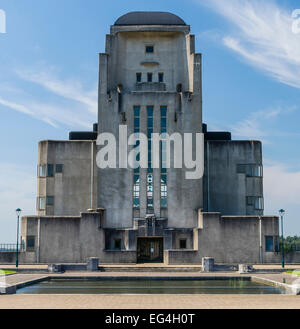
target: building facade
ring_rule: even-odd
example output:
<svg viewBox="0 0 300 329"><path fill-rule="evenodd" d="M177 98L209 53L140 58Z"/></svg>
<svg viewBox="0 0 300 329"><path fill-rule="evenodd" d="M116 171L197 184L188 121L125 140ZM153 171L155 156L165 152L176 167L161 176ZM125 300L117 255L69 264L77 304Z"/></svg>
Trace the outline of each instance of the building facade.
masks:
<svg viewBox="0 0 300 329"><path fill-rule="evenodd" d="M195 36L190 33L190 27L179 17L170 13L154 12L133 12L120 17L111 28L106 38L105 53L99 54L99 86L98 121L92 132L71 132L69 140L39 142L37 216L23 217L21 234L26 254L37 262L82 262L88 257L99 257L101 263L165 262L171 264L199 264L204 256L214 257L217 262L224 263L251 262L274 262L278 254L278 217L263 217L263 181L262 150L260 141L232 141L230 132L209 132L202 120L202 67L201 54L195 52ZM159 168L152 168L152 133L204 134L204 147L200 154L204 164L204 176L198 179L187 179L186 174L192 170L186 167L176 169L172 156L170 169L163 165L166 149L161 142ZM134 168L126 167L120 156L116 156L116 168L100 168L96 157L101 147L96 141L99 134L108 133L119 139L120 126L126 127L128 135L142 133L147 136L148 148L148 168ZM201 151L194 142L190 144L194 157ZM116 143L116 154L120 155L122 144ZM137 139L131 150L138 149L140 141Z"/></svg>

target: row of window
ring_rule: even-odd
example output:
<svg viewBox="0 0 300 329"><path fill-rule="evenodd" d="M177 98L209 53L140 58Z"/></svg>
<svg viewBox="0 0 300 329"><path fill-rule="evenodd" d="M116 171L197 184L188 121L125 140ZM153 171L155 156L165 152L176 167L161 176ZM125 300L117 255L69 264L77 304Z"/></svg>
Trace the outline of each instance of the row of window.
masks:
<svg viewBox="0 0 300 329"><path fill-rule="evenodd" d="M118 238L114 239L113 249L116 250L121 250L122 246L122 239ZM179 239L179 248L182 249L186 249L187 247L187 240L186 238L183 238Z"/></svg>
<svg viewBox="0 0 300 329"><path fill-rule="evenodd" d="M262 177L263 175L263 169L262 165L254 164L238 164L237 167L237 173L241 173L246 175L248 177Z"/></svg>
<svg viewBox="0 0 300 329"><path fill-rule="evenodd" d="M277 236L265 236L265 251L268 252L279 252L280 248L279 247L279 237ZM36 248L35 247L35 236L27 236L26 247L27 250ZM182 249L186 249L187 247L187 240L186 238L183 238L179 239L179 248ZM119 239L114 239L114 246L113 248L117 250L121 250L121 239L117 238Z"/></svg>
<svg viewBox="0 0 300 329"><path fill-rule="evenodd" d="M55 164L57 165L50 164L47 164L43 165L39 165L38 168L38 177L53 177L54 175L54 171L55 169L55 173L63 173L63 164Z"/></svg>
<svg viewBox="0 0 300 329"><path fill-rule="evenodd" d="M152 156L152 139L151 141L153 130L153 116L154 106L147 106L147 127L148 149L148 170L146 185L147 209L151 209L154 207L153 200L153 194L154 188L153 179ZM161 153L161 195L161 208L167 208L167 178L165 162L166 155L165 154L165 150L163 150L161 145L160 153ZM133 204L134 208L139 208L140 204L140 172L139 168L134 169L133 196ZM139 134L140 130L140 106L134 106L134 132ZM161 134L167 131L167 106L161 106ZM137 140L134 148L137 148L139 145L139 141ZM136 160L139 161L139 154L137 151Z"/></svg>
<svg viewBox="0 0 300 329"><path fill-rule="evenodd" d="M138 83L143 82L142 79L142 74L143 73L140 72L136 73L136 82ZM149 82L153 82L153 74L152 72L148 72L147 75L147 80L145 81ZM164 83L164 73L160 72L158 74L158 82L162 83L163 81Z"/></svg>

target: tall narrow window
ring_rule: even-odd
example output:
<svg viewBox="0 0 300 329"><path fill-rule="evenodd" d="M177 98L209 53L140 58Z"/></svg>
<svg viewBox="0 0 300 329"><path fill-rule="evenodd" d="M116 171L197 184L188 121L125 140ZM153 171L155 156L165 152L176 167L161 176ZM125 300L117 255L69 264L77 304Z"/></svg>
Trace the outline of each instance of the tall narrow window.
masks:
<svg viewBox="0 0 300 329"><path fill-rule="evenodd" d="M161 173L161 208L166 208L167 206L167 174L165 173Z"/></svg>
<svg viewBox="0 0 300 329"><path fill-rule="evenodd" d="M141 82L142 78L142 73L136 73L136 82Z"/></svg>
<svg viewBox="0 0 300 329"><path fill-rule="evenodd" d="M152 143L153 125L153 113L154 109L153 106L147 106L147 129L148 147L148 172L152 172Z"/></svg>
<svg viewBox="0 0 300 329"><path fill-rule="evenodd" d="M147 208L148 212L152 207L153 209L153 175L154 174L151 173L147 174Z"/></svg>
<svg viewBox="0 0 300 329"><path fill-rule="evenodd" d="M46 165L39 165L38 168L38 176L41 177L46 177Z"/></svg>
<svg viewBox="0 0 300 329"><path fill-rule="evenodd" d="M162 83L163 81L164 83L164 73L158 73L158 82Z"/></svg>
<svg viewBox="0 0 300 329"><path fill-rule="evenodd" d="M135 168L134 170L133 181L133 207L135 208L139 208L140 206L140 172L139 168ZM134 133L139 133L140 131L140 106L134 106ZM139 144L139 141L137 140L135 145L134 148L138 148ZM136 160L139 161L139 155L137 151L136 152Z"/></svg>
<svg viewBox="0 0 300 329"><path fill-rule="evenodd" d="M54 175L54 168L53 164L48 164L47 167L47 176L49 177L53 177Z"/></svg>
<svg viewBox="0 0 300 329"><path fill-rule="evenodd" d="M46 208L46 197L38 197L37 200L37 209L40 210L45 210Z"/></svg>
<svg viewBox="0 0 300 329"><path fill-rule="evenodd" d="M160 199L161 208L167 208L167 196L168 192L167 185L167 178L166 157L166 144L162 138L160 154L161 154L161 181L160 192L161 194ZM160 109L161 113L161 134L166 133L167 131L167 107L162 105Z"/></svg>
<svg viewBox="0 0 300 329"><path fill-rule="evenodd" d="M153 73L147 73L147 80L148 82L152 82L153 78Z"/></svg>
<svg viewBox="0 0 300 329"><path fill-rule="evenodd" d="M147 209L148 211L152 209L153 207L153 178L152 157L152 144L153 124L153 117L154 107L152 106L147 106L147 128L148 148L148 167L147 172L148 170L147 179Z"/></svg>

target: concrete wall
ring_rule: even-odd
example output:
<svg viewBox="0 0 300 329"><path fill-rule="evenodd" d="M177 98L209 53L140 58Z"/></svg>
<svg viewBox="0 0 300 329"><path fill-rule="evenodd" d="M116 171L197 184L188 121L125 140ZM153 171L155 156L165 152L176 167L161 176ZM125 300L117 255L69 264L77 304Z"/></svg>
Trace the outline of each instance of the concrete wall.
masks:
<svg viewBox="0 0 300 329"><path fill-rule="evenodd" d="M266 252L265 247L265 236L279 237L278 217L232 216L222 216L218 213L199 213L199 226L193 230L187 229L170 230L167 226L159 235L164 236L165 256L165 264L200 264L202 257L213 257L216 263L234 264L241 263L260 264L260 239L262 243L262 254L264 263L280 263L280 256L279 252ZM60 262L71 263L75 262L80 263L85 262L88 257L98 257L101 263L135 263L137 258L136 251L136 237L141 236L139 230L108 230L103 227L104 219L103 212L97 213L84 213L79 217L42 217L22 217L22 225L27 229L22 231L22 239L26 240L25 232L31 236L36 236L36 241L40 241L40 246L36 242L34 253L30 251L29 256L23 260L34 261L42 263L56 263ZM300 253L287 254L286 262L300 262ZM111 250L113 247L111 243L114 238L121 238L122 250ZM187 239L187 249L179 249L179 241L182 237ZM3 256L9 263L14 261L14 255ZM148 230L147 236L151 236L152 230ZM40 233L37 227L40 220ZM157 235L154 231L153 236Z"/></svg>
<svg viewBox="0 0 300 329"><path fill-rule="evenodd" d="M38 165L50 164L54 165L54 177L38 177L38 197L54 196L54 205L48 205L45 210L38 210L37 215L46 216L55 215L53 216L71 215L75 216L88 209L96 207L97 185L97 169L95 161L96 157L95 141L41 141L39 144L39 158ZM63 173L58 173L55 172L55 164L63 164Z"/></svg>
<svg viewBox="0 0 300 329"><path fill-rule="evenodd" d="M205 172L203 185L204 211L211 212L220 212L224 215L263 215L263 210L258 210L251 206L247 206L246 201L247 196L252 196L263 197L263 177L248 177L242 173L237 173L237 165L242 164L253 164L262 165L262 149L261 142L257 141L207 141L205 147Z"/></svg>

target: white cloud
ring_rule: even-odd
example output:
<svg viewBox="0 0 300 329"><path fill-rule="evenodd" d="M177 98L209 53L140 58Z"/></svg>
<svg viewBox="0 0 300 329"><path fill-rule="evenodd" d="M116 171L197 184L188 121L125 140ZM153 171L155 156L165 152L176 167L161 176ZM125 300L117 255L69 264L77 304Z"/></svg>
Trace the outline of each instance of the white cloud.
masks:
<svg viewBox="0 0 300 329"><path fill-rule="evenodd" d="M296 34L292 32L293 19L292 14L293 9L289 10L279 6L272 0L267 1L249 0L198 0L197 2L210 7L224 17L235 26L234 32L224 37L223 41L226 46L239 54L245 61L266 73L276 80L293 87L300 88L300 34Z"/></svg>

